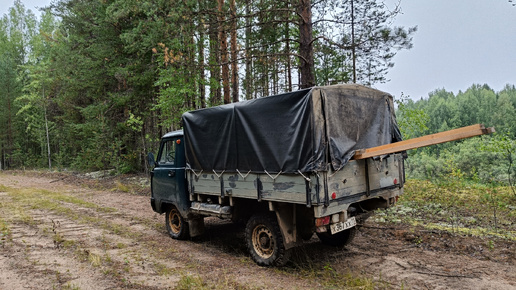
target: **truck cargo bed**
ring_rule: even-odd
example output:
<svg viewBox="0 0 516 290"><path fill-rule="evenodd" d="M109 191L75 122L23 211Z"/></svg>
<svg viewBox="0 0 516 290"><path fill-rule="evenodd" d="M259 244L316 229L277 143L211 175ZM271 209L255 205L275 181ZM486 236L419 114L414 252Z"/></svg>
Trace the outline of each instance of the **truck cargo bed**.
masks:
<svg viewBox="0 0 516 290"><path fill-rule="evenodd" d="M234 172L196 172L191 169L188 173L190 196L192 201L199 201L200 195L206 195L224 198L239 198L254 199L260 201L267 201L304 204L315 209L315 217L318 217L345 211L350 204L380 195L386 199L402 194L403 174L403 157L399 154L394 154L382 159L368 159L351 161L343 168L336 172L332 171L322 172L307 175L297 174L284 174L270 173L262 174Z"/></svg>

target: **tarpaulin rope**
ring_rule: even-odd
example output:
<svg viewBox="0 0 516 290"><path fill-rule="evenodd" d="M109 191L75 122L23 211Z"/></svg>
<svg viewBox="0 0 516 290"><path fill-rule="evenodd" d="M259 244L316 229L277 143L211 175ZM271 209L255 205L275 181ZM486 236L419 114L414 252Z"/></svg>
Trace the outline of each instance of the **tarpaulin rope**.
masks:
<svg viewBox="0 0 516 290"><path fill-rule="evenodd" d="M303 174L299 169L298 172L306 181L310 181L310 178L309 178L304 175Z"/></svg>
<svg viewBox="0 0 516 290"><path fill-rule="evenodd" d="M197 174L194 169L189 168L191 169L189 169L197 178L202 174L203 170L199 170L201 171Z"/></svg>
<svg viewBox="0 0 516 290"><path fill-rule="evenodd" d="M274 177L265 170L264 171L273 181L282 173L284 172L281 171L275 176Z"/></svg>
<svg viewBox="0 0 516 290"><path fill-rule="evenodd" d="M212 170L215 175L219 178L220 178L225 171L226 170L223 171L219 174L218 175L214 169Z"/></svg>
<svg viewBox="0 0 516 290"><path fill-rule="evenodd" d="M243 175L237 168L236 170L241 177L245 180L245 179L251 172L251 170L248 170L250 171L246 173L248 174Z"/></svg>

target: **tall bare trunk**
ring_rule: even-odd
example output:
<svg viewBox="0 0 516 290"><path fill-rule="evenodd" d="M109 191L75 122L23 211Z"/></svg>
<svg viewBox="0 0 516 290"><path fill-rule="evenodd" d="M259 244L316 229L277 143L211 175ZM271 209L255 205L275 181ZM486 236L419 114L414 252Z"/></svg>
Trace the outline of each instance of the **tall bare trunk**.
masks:
<svg viewBox="0 0 516 290"><path fill-rule="evenodd" d="M245 42L245 80L244 84L246 97L248 100L253 98L253 92L252 63L252 58L250 50L251 44L251 17L246 17ZM251 11L250 8L251 4L251 0L246 0L246 15L250 15Z"/></svg>
<svg viewBox="0 0 516 290"><path fill-rule="evenodd" d="M225 20L223 8L224 0L218 0L219 37L220 46L221 54L222 76L222 83L224 94L224 103L227 104L231 102L230 94L229 73L228 55L227 42L227 36Z"/></svg>
<svg viewBox="0 0 516 290"><path fill-rule="evenodd" d="M299 25L300 43L299 52L301 60L300 61L300 88L306 88L311 87L315 85L314 66L312 43L313 39L312 32L312 25L311 2L310 0L299 0L298 13L300 17Z"/></svg>
<svg viewBox="0 0 516 290"><path fill-rule="evenodd" d="M199 89L198 87L199 95L199 103L201 108L206 108L206 94L205 81L206 77L205 72L205 65L204 44L205 40L204 35L204 19L201 19L198 26L199 39L198 44L198 61L199 79L198 83ZM201 5L201 0L199 0L199 5Z"/></svg>
<svg viewBox="0 0 516 290"><path fill-rule="evenodd" d="M44 113L45 124L46 136L47 145L48 163L49 168L50 170L52 166L51 161L51 152L50 143L49 132L48 123L47 112L47 108L45 100L45 95L44 90L43 88Z"/></svg>
<svg viewBox="0 0 516 290"><path fill-rule="evenodd" d="M292 91L292 75L291 66L290 47L290 43L289 36L290 38L289 29L289 25L288 20L285 24L285 33L286 41L285 48L286 62L285 66L286 66L285 70L286 88L287 91Z"/></svg>
<svg viewBox="0 0 516 290"><path fill-rule="evenodd" d="M8 112L7 121L7 144L5 152L7 153L5 168L8 169L11 167L12 163L12 159L11 154L12 154L13 146L14 140L13 142L12 125L12 115L11 92L10 87L8 82L7 87L7 114Z"/></svg>
<svg viewBox="0 0 516 290"><path fill-rule="evenodd" d="M237 26L236 9L236 5L235 0L230 0L231 20L231 75L232 97L232 102L239 102L239 96L238 72L237 37Z"/></svg>
<svg viewBox="0 0 516 290"><path fill-rule="evenodd" d="M219 23L215 13L209 13L209 22L210 54L209 66L210 70L210 102L212 106L220 104L222 99L221 98L222 94L220 84L220 51L218 46L219 42ZM208 5L210 5L210 10L212 9L211 5L213 5L211 1L208 1Z"/></svg>
<svg viewBox="0 0 516 290"><path fill-rule="evenodd" d="M352 52L352 56L353 76L353 83L357 83L356 68L356 56L355 37L355 28L354 9L354 0L351 0L351 37L352 45L351 43Z"/></svg>

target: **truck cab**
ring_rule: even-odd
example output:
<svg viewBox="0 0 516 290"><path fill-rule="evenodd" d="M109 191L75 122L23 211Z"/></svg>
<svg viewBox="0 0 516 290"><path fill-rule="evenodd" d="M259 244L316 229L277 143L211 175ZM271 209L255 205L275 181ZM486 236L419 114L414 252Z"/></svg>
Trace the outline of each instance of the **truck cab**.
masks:
<svg viewBox="0 0 516 290"><path fill-rule="evenodd" d="M186 162L184 146L183 130L178 130L166 134L162 137L157 157L154 163L154 167L151 173L151 206L154 211L160 213L167 213L167 228L173 237L180 234L186 222L182 217L186 217L191 203L186 188L186 183L185 172Z"/></svg>

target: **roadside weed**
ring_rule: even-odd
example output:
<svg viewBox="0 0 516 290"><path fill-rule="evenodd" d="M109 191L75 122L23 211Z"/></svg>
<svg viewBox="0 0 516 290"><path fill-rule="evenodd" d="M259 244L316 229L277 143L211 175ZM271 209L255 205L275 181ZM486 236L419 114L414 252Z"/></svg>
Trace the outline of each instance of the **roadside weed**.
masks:
<svg viewBox="0 0 516 290"><path fill-rule="evenodd" d="M493 236L516 241L516 232L512 222L516 216L513 206L512 194L509 188L501 186L495 187L489 185L473 184L467 184L455 181L450 181L436 184L428 181L416 180L407 180L404 192L396 206L383 211L378 211L374 218L379 223L402 223L414 226L421 226L427 229L436 229L458 234L464 234L478 236Z"/></svg>
<svg viewBox="0 0 516 290"><path fill-rule="evenodd" d="M180 290L199 289L210 289L202 278L201 276L197 275L193 275L183 274L180 279L175 288L176 289Z"/></svg>

